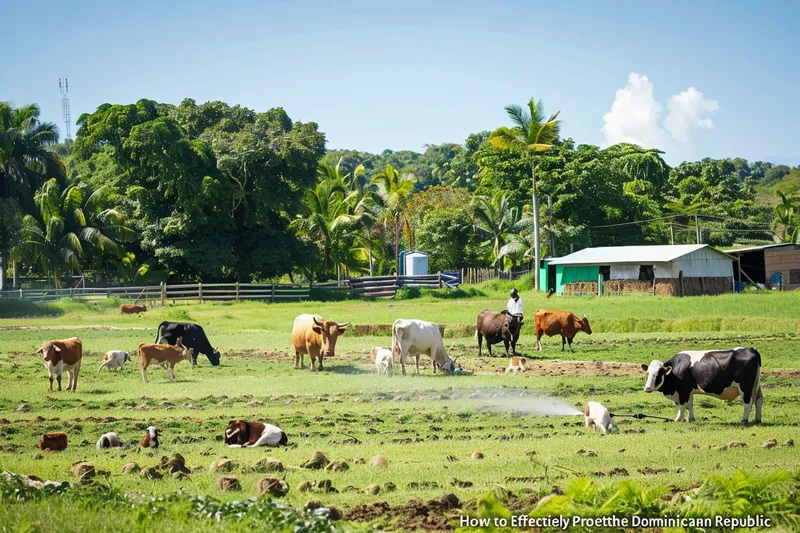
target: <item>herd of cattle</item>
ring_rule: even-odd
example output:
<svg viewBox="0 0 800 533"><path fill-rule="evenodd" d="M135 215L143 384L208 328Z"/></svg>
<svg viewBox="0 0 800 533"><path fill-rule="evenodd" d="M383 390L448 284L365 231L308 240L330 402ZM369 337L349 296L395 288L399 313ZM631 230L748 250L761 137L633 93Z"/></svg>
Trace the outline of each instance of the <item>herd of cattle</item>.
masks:
<svg viewBox="0 0 800 533"><path fill-rule="evenodd" d="M756 408L755 423L761 423L763 399L761 384L761 355L753 348L737 347L729 350L682 351L665 362L655 360L641 367L647 374L644 392L661 392L679 406L675 422L682 421L688 407L690 422L694 421L693 398L696 393L731 401L740 396L744 405L742 423L748 423L752 406ZM391 349L373 347L371 353L379 374L392 374L397 355L404 375L407 357L413 356L418 374L420 354L431 357L433 372L459 373L464 371L447 353L439 326L435 323L412 319L397 319L392 326ZM146 370L153 362L166 368L172 382L176 363L190 359L196 366L198 354L204 354L213 366L220 365L220 352L212 346L202 327L196 324L164 321L158 326L155 343L142 343L137 347L142 380L148 382ZM306 353L311 359L310 371L322 370L324 359L334 356L338 337L346 332L351 322L340 323L310 314L301 314L293 321L292 342L295 353L295 368L304 369ZM523 323L520 317L504 312L485 310L478 315L475 334L480 357L484 338L491 357L493 344L504 343L506 355L511 357L507 371L524 371L524 358L517 356L516 346ZM52 392L54 377L62 391L62 373L68 373L68 391L76 391L83 353L82 343L76 336L70 339L45 341L37 352L43 356ZM542 351L541 336L561 335L563 351L567 345L572 352L572 339L579 332L592 333L588 318L580 318L568 311L539 310L534 314L537 349ZM286 434L274 425L239 420L231 422L225 432L224 442L230 446L282 445L287 442ZM585 424L608 432L617 428L611 414L599 403L589 401L585 408ZM104 354L99 369L119 370L131 358L127 351L113 350ZM67 436L60 433L44 434L39 448L50 450L65 449ZM143 447L158 446L160 431L151 425L141 443ZM98 447L112 447L119 444L116 434L105 434L98 442ZM122 306L121 313L143 311L137 306Z"/></svg>

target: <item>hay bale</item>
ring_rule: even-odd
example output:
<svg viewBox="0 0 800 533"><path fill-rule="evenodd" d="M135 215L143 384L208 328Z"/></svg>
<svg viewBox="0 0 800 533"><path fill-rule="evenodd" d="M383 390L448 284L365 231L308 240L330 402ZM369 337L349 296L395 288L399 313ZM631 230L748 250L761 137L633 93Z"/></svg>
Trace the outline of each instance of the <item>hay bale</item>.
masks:
<svg viewBox="0 0 800 533"><path fill-rule="evenodd" d="M260 473L273 472L282 472L286 469L281 461L273 457L267 457L261 459L254 464L253 470Z"/></svg>
<svg viewBox="0 0 800 533"><path fill-rule="evenodd" d="M769 439L763 443L760 445L764 448L769 449L774 447L777 446L777 440L773 438L774 439Z"/></svg>
<svg viewBox="0 0 800 533"><path fill-rule="evenodd" d="M473 460L479 460L484 458L484 454L482 452L478 451L474 451L471 456Z"/></svg>
<svg viewBox="0 0 800 533"><path fill-rule="evenodd" d="M746 447L748 445L744 442L740 441L729 441L731 442L727 443L727 447L730 448Z"/></svg>
<svg viewBox="0 0 800 533"><path fill-rule="evenodd" d="M272 477L262 477L257 483L257 492L259 496L267 495L275 497L284 497L289 491L289 484L282 480Z"/></svg>
<svg viewBox="0 0 800 533"><path fill-rule="evenodd" d="M795 445L793 439L789 438L781 445L787 447L792 447Z"/></svg>
<svg viewBox="0 0 800 533"><path fill-rule="evenodd" d="M315 451L310 460L300 465L301 468L312 469L322 469L326 467L330 462L328 458L321 452Z"/></svg>
<svg viewBox="0 0 800 533"><path fill-rule="evenodd" d="M376 495L380 492L380 488L381 488L379 484L375 483L368 486L361 492L365 493L363 494Z"/></svg>
<svg viewBox="0 0 800 533"><path fill-rule="evenodd" d="M185 459L180 453L176 453L171 456L173 457L162 456L159 467L163 471L172 474L180 473L185 474L191 473L191 470L185 466Z"/></svg>
<svg viewBox="0 0 800 533"><path fill-rule="evenodd" d="M238 477L230 475L225 475L218 478L215 483L215 487L221 492L232 491L237 491L241 490L241 486Z"/></svg>
<svg viewBox="0 0 800 533"><path fill-rule="evenodd" d="M72 468L72 474L74 477L79 479L81 483L90 483L97 473L94 464L91 462L79 462L74 464Z"/></svg>
<svg viewBox="0 0 800 533"><path fill-rule="evenodd" d="M141 469L139 465L135 462L127 462L122 468L121 474L128 474L132 472L136 473L140 471Z"/></svg>
<svg viewBox="0 0 800 533"><path fill-rule="evenodd" d="M162 479L163 475L154 467L145 467L140 470L140 476L147 479L153 480L157 480Z"/></svg>
<svg viewBox="0 0 800 533"><path fill-rule="evenodd" d="M388 468L388 461L385 456L379 455L375 455L370 461L370 466L374 468Z"/></svg>
<svg viewBox="0 0 800 533"><path fill-rule="evenodd" d="M235 461L228 459L224 458L213 461L209 467L209 473L230 472L236 467Z"/></svg>
<svg viewBox="0 0 800 533"><path fill-rule="evenodd" d="M346 461L342 459L338 459L331 462L326 466L325 470L338 471L345 471L349 470L349 465Z"/></svg>

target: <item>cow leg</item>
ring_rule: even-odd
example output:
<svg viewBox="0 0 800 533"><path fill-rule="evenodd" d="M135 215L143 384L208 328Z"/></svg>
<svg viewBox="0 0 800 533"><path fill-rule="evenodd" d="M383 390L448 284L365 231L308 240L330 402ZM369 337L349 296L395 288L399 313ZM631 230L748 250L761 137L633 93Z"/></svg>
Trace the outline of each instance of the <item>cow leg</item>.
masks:
<svg viewBox="0 0 800 533"><path fill-rule="evenodd" d="M323 370L323 356L321 353L319 356L318 370Z"/></svg>
<svg viewBox="0 0 800 533"><path fill-rule="evenodd" d="M480 358L482 355L482 348L483 336L480 331L479 329L476 333L477 341L479 350L478 355ZM487 342L487 348L489 348L490 347Z"/></svg>
<svg viewBox="0 0 800 533"><path fill-rule="evenodd" d="M562 352L565 351L566 338L562 335L561 337L562 341Z"/></svg>
<svg viewBox="0 0 800 533"><path fill-rule="evenodd" d="M756 406L756 411L754 423L757 424L761 424L762 418L763 396L761 387L759 386L757 393L755 404Z"/></svg>
<svg viewBox="0 0 800 533"><path fill-rule="evenodd" d="M416 374L418 374L420 373L419 366L419 361L420 355L418 352L416 355L415 353L415 358Z"/></svg>
<svg viewBox="0 0 800 533"><path fill-rule="evenodd" d="M169 364L168 369L169 377L170 381L174 381L175 379L174 375L173 366Z"/></svg>
<svg viewBox="0 0 800 533"><path fill-rule="evenodd" d="M687 406L688 406L689 414L688 421L691 423L695 421L695 418L693 412L693 394L692 394L689 399Z"/></svg>
<svg viewBox="0 0 800 533"><path fill-rule="evenodd" d="M509 357L509 341L503 340L504 344L506 356ZM516 353L513 354L516 355Z"/></svg>
<svg viewBox="0 0 800 533"><path fill-rule="evenodd" d="M59 372L57 373L58 391L62 391L62 376L61 372Z"/></svg>
<svg viewBox="0 0 800 533"><path fill-rule="evenodd" d="M567 338L569 349L569 350L571 353L575 353L574 352L572 344L572 338L568 337Z"/></svg>
<svg viewBox="0 0 800 533"><path fill-rule="evenodd" d="M71 372L72 376L72 390L74 393L77 389L77 384L80 368L78 367Z"/></svg>
<svg viewBox="0 0 800 533"><path fill-rule="evenodd" d="M295 358L294 369L298 369L302 368L301 363L301 355L296 349L295 351Z"/></svg>
<svg viewBox="0 0 800 533"><path fill-rule="evenodd" d="M492 350L491 345L492 347L491 342L490 344L487 338L487 350L489 354L490 357L494 357L493 356Z"/></svg>
<svg viewBox="0 0 800 533"><path fill-rule="evenodd" d="M678 412L676 417L674 421L677 422L681 422L684 420L685 414L685 410L686 404L680 404L679 402L678 407Z"/></svg>
<svg viewBox="0 0 800 533"><path fill-rule="evenodd" d="M49 379L49 392L52 392L53 390L53 384L54 378L52 372L49 371L48 373Z"/></svg>
<svg viewBox="0 0 800 533"><path fill-rule="evenodd" d="M198 355L196 351L194 349L190 349L192 364L192 366L197 366L197 359Z"/></svg>
<svg viewBox="0 0 800 533"><path fill-rule="evenodd" d="M541 351L543 350L541 340L543 330L537 330L536 335L537 347L537 351Z"/></svg>
<svg viewBox="0 0 800 533"><path fill-rule="evenodd" d="M149 361L146 361L141 367L141 371L142 377L144 382L148 382L148 381L146 373L147 366L149 365ZM142 357L144 356L139 356Z"/></svg>

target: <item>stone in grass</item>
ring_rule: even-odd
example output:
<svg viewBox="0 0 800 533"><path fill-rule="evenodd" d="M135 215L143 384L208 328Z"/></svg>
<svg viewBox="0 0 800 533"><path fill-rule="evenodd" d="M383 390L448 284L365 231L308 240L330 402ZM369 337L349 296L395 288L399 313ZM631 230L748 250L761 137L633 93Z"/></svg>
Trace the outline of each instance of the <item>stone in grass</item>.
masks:
<svg viewBox="0 0 800 533"><path fill-rule="evenodd" d="M300 466L307 469L322 469L326 467L330 462L328 458L320 451L315 451L311 458Z"/></svg>
<svg viewBox="0 0 800 533"><path fill-rule="evenodd" d="M215 483L215 487L221 492L232 491L237 491L241 490L241 486L238 477L230 475L225 475L218 478Z"/></svg>
<svg viewBox="0 0 800 533"><path fill-rule="evenodd" d="M346 460L339 459L331 462L325 467L326 470L337 471L345 471L349 470L349 465Z"/></svg>
<svg viewBox="0 0 800 533"><path fill-rule="evenodd" d="M362 456L356 456L353 461L354 464L366 464L366 458Z"/></svg>
<svg viewBox="0 0 800 533"><path fill-rule="evenodd" d="M727 443L727 447L730 448L747 447L747 443L740 441L731 441Z"/></svg>
<svg viewBox="0 0 800 533"><path fill-rule="evenodd" d="M478 451L474 451L471 456L473 460L479 460L484 458L484 454L482 452Z"/></svg>
<svg viewBox="0 0 800 533"><path fill-rule="evenodd" d="M370 461L370 466L374 468L384 468L388 467L388 461L385 456L379 455L375 455Z"/></svg>
<svg viewBox="0 0 800 533"><path fill-rule="evenodd" d="M281 461L273 457L267 457L262 459L261 459L255 463L254 468L255 472L282 472L286 469Z"/></svg>
<svg viewBox="0 0 800 533"><path fill-rule="evenodd" d="M185 464L185 458L180 454L175 452L171 457L163 456L160 461L159 468L169 474L175 474L179 473L184 474L188 474L192 472Z"/></svg>
<svg viewBox="0 0 800 533"><path fill-rule="evenodd" d="M268 495L275 497L284 497L289 491L289 484L282 480L272 477L262 477L257 484L257 492L259 496Z"/></svg>
<svg viewBox="0 0 800 533"><path fill-rule="evenodd" d="M774 447L777 446L777 440L773 438L766 441L760 445L764 448L769 449Z"/></svg>
<svg viewBox="0 0 800 533"><path fill-rule="evenodd" d="M782 446L789 447L793 447L795 444L792 438L788 439L782 444Z"/></svg>
<svg viewBox="0 0 800 533"><path fill-rule="evenodd" d="M389 481L389 482L384 483L383 488L386 492L393 492L396 490L396 486L393 482Z"/></svg>
<svg viewBox="0 0 800 533"><path fill-rule="evenodd" d="M368 486L362 491L365 494L373 495L377 495L380 491L381 488L379 484L375 483Z"/></svg>
<svg viewBox="0 0 800 533"><path fill-rule="evenodd" d="M302 492L310 492L313 488L313 483L307 480L305 480L298 484L297 489Z"/></svg>
<svg viewBox="0 0 800 533"><path fill-rule="evenodd" d="M162 479L162 474L154 467L145 467L140 470L140 476L147 479L155 480Z"/></svg>
<svg viewBox="0 0 800 533"><path fill-rule="evenodd" d="M135 462L127 462L122 468L121 474L125 474L136 473L140 471L141 469L139 465Z"/></svg>
<svg viewBox="0 0 800 533"><path fill-rule="evenodd" d="M333 487L332 481L329 479L324 479L316 482L316 490L320 492L327 493L338 493L339 491Z"/></svg>
<svg viewBox="0 0 800 533"><path fill-rule="evenodd" d="M233 460L224 458L213 461L209 467L209 473L227 472L231 472L235 468L236 464Z"/></svg>
<svg viewBox="0 0 800 533"><path fill-rule="evenodd" d="M97 473L94 464L91 462L78 462L73 465L72 469L72 473L74 477L79 479L81 483L90 483L93 479Z"/></svg>

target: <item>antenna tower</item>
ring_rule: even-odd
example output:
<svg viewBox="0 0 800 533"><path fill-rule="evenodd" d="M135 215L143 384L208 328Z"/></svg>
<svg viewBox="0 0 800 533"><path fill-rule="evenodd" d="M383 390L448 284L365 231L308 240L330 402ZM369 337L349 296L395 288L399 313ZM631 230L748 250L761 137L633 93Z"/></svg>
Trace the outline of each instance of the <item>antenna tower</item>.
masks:
<svg viewBox="0 0 800 533"><path fill-rule="evenodd" d="M68 82L67 78L59 79L59 88L62 95L62 116L65 126L65 140L71 140L71 124L70 103L68 95Z"/></svg>

